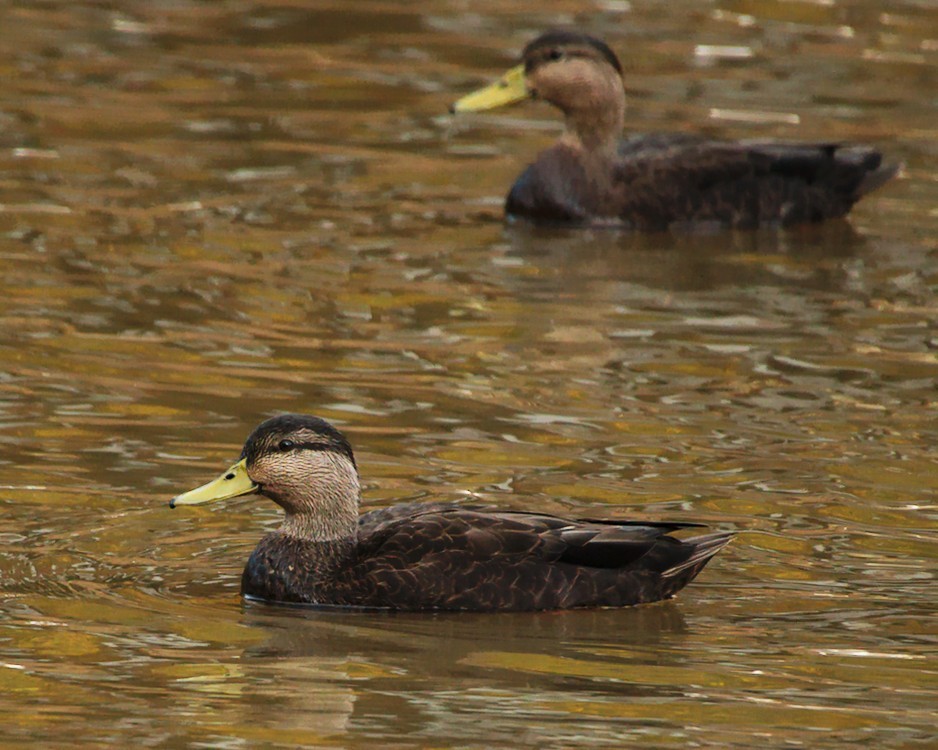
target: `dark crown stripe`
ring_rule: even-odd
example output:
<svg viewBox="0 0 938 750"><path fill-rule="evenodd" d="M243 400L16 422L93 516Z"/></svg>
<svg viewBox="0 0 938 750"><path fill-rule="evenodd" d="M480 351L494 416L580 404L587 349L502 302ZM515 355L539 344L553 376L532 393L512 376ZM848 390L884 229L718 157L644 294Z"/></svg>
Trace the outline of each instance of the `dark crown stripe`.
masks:
<svg viewBox="0 0 938 750"><path fill-rule="evenodd" d="M285 414L264 421L252 432L245 443L241 456L251 463L262 453L275 452L280 440L289 438L298 431L305 430L322 436L322 441L296 441L295 447L334 452L345 456L357 467L350 443L342 433L326 421L317 417L295 414Z"/></svg>
<svg viewBox="0 0 938 750"><path fill-rule="evenodd" d="M621 75L623 72L620 61L610 47L601 40L580 32L564 30L560 29L546 32L528 44L523 51L522 58L526 58L533 53L545 47L559 47L571 45L578 45L589 46L597 50L610 65Z"/></svg>
<svg viewBox="0 0 938 750"><path fill-rule="evenodd" d="M346 456L354 463L354 459L348 446L339 445L329 442L300 442L295 444L290 450L310 450L326 452L331 452Z"/></svg>

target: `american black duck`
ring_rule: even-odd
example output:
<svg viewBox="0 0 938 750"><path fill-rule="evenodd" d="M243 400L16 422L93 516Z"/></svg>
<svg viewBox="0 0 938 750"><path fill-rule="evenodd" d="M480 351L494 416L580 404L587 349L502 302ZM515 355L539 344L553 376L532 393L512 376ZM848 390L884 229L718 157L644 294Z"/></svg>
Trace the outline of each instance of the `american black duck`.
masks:
<svg viewBox="0 0 938 750"><path fill-rule="evenodd" d="M456 113L486 110L530 98L545 100L563 112L566 132L523 171L509 192L505 206L506 214L539 223L619 226L643 231L710 226L743 228L816 222L845 215L858 200L895 176L901 165L883 164L881 154L872 148L831 143L793 143L710 140L687 134L642 134L623 138L625 103L621 63L605 42L577 31L548 31L524 47L521 64L507 72L498 82L458 100L451 109Z"/></svg>
<svg viewBox="0 0 938 750"><path fill-rule="evenodd" d="M248 436L239 461L213 482L175 497L169 506L200 504L250 494L264 495L285 509L282 527L262 538L244 568L241 589L244 596L267 601L400 610L540 610L604 606L624 606L668 598L691 581L734 535L716 532L679 541L668 532L700 524L614 521L573 521L535 513L491 511L451 504L403 504L359 514L360 480L351 446L345 436L322 419L303 415L282 415L263 422Z"/></svg>

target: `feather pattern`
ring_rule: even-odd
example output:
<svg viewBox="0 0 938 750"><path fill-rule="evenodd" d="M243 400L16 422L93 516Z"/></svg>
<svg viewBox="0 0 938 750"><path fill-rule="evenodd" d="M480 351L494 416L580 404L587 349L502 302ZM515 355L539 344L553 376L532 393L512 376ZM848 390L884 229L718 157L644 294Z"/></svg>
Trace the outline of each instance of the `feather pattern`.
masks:
<svg viewBox="0 0 938 750"><path fill-rule="evenodd" d="M681 540L670 534L700 524L596 519L572 520L544 514L447 503L400 504L358 515L359 479L350 443L334 427L316 418L286 414L264 422L249 436L240 461L214 481L173 499L172 506L195 504L257 492L282 505L286 513L282 527L262 538L248 560L242 576L242 595L267 601L400 610L540 610L629 605L669 598L690 582L733 537L731 533L709 533Z"/></svg>
<svg viewBox="0 0 938 750"><path fill-rule="evenodd" d="M525 47L517 80L524 83L512 97L503 94L513 77L463 98L453 106L453 111L477 111L529 98L543 99L565 115L565 134L521 173L508 194L504 208L509 216L543 224L606 225L644 231L706 227L750 228L816 222L844 216L865 195L892 179L902 165L884 163L881 154L873 148L832 143L795 143L711 140L687 134L642 134L624 138L625 100L621 65L609 46L600 40L577 31L555 30L541 35Z"/></svg>
<svg viewBox="0 0 938 750"><path fill-rule="evenodd" d="M534 610L631 605L668 598L692 580L733 535L728 533L706 534L681 541L666 533L682 524L651 525L625 522L580 522L539 514L492 512L446 506L406 512L391 521L363 516L355 544L318 543L273 533L264 538L250 558L242 580L243 593L258 599L405 610Z"/></svg>
<svg viewBox="0 0 938 750"><path fill-rule="evenodd" d="M858 200L896 175L899 165L883 165L881 153L871 148L833 144L793 144L717 141L678 135L672 139L662 134L632 136L621 142L616 160L600 166L590 166L580 147L562 141L541 153L516 181L506 200L506 214L542 223L609 224L644 231L715 226L744 229L775 225L786 226L844 217Z"/></svg>

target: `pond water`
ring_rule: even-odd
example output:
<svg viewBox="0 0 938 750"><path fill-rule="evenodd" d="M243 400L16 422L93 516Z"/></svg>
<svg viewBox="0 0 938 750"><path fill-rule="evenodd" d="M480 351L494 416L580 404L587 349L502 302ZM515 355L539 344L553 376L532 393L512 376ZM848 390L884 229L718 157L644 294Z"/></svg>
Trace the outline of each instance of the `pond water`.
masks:
<svg viewBox="0 0 938 750"><path fill-rule="evenodd" d="M930 0L541 2L536 11L496 2L240 2L4 2L0 8L0 709L5 745L195 747L836 747L912 748L936 741L935 591L938 478L938 14ZM237 597L241 566L261 534L279 522L276 506L256 498L170 512L166 501L227 467L258 420L283 411L315 412L342 427L357 448L366 508L404 501L481 499L500 506L576 515L701 521L741 535L676 600L632 609L507 615L384 615L309 611L244 603ZM630 129L873 143L906 166L901 177L857 206L848 222L782 232L634 236L615 232L540 230L503 224L500 204L513 177L558 131L557 116L542 104L454 120L446 112L451 101L501 72L540 29L570 23L606 37L626 68Z"/></svg>

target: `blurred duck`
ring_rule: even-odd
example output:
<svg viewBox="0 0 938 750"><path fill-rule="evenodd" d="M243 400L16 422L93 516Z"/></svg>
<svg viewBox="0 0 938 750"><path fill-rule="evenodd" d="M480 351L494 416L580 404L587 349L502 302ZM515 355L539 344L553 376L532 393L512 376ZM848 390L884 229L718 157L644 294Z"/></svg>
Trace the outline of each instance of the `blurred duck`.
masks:
<svg viewBox="0 0 938 750"><path fill-rule="evenodd" d="M669 533L700 524L615 521L573 521L536 513L485 510L453 504L403 504L359 514L360 482L353 451L346 437L323 419L303 415L282 415L263 422L248 436L240 460L214 481L173 498L169 506L194 505L251 494L267 496L286 511L281 527L263 537L248 561L242 577L242 594L250 599L329 606L400 610L542 610L607 606L618 607L669 598L696 577L710 559L732 539L732 533L709 533L680 541Z"/></svg>
<svg viewBox="0 0 938 750"><path fill-rule="evenodd" d="M507 215L546 224L609 225L647 231L706 226L749 228L816 222L845 215L858 200L896 175L901 165L883 165L881 153L871 148L830 143L793 143L710 140L686 134L644 134L623 138L625 103L621 63L605 42L579 32L550 30L524 47L521 64L507 72L498 82L458 100L451 109L455 113L483 111L530 98L545 100L563 112L566 132L518 177L506 200Z"/></svg>

